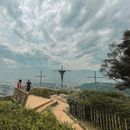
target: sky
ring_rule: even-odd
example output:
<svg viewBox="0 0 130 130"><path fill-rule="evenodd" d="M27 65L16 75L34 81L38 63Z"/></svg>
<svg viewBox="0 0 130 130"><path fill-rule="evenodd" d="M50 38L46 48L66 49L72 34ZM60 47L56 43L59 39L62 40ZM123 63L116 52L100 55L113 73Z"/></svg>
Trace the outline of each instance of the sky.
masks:
<svg viewBox="0 0 130 130"><path fill-rule="evenodd" d="M12 78L26 77L30 75L39 73L41 67L48 69L56 69L63 65L66 69L81 70L99 70L102 63L105 58L106 58L109 51L109 44L120 41L122 37L123 33L126 29L130 29L130 0L68 0L0 0L0 81L4 79Z"/></svg>

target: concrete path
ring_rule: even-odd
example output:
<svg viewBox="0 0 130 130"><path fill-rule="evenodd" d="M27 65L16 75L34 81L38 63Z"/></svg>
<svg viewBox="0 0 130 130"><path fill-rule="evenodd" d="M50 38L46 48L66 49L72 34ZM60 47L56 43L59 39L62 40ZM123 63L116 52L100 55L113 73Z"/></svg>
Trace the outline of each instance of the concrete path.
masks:
<svg viewBox="0 0 130 130"><path fill-rule="evenodd" d="M45 105L46 104L51 102L52 100L53 99L49 99L45 98L32 95L29 95L27 102L25 107L31 109L38 109L40 107Z"/></svg>
<svg viewBox="0 0 130 130"><path fill-rule="evenodd" d="M65 111L67 110L69 106L68 105L65 99L60 96L56 96L56 95L51 97L51 99L49 99L45 98L32 95L29 95L27 102L25 107L29 109L34 109L38 112L42 112L40 111L44 110L53 104L57 102L58 102L58 105L55 106L51 109L56 118L60 121L64 123L68 123L69 124L76 130L83 130L83 128L68 115L67 115ZM84 130L96 130L95 128L91 128L89 127Z"/></svg>
<svg viewBox="0 0 130 130"><path fill-rule="evenodd" d="M48 102L47 102L41 106L37 108L36 109L37 112L40 112L46 109L56 103L56 102L52 100Z"/></svg>
<svg viewBox="0 0 130 130"><path fill-rule="evenodd" d="M68 124L72 125L72 127L76 130L83 130L83 128L71 118L69 118L71 117L67 115L64 111L67 111L65 110L69 107L67 103L66 104L63 100L62 101L60 97L52 97L53 99L54 100L58 102L58 103L59 104L52 108L53 115L54 114L58 120L64 123L68 123Z"/></svg>

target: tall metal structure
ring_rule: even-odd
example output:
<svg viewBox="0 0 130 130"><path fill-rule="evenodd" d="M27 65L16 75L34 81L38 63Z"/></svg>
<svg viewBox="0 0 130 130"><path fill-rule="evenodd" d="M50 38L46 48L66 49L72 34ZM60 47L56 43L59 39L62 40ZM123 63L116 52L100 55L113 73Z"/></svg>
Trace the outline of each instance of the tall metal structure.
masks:
<svg viewBox="0 0 130 130"><path fill-rule="evenodd" d="M97 83L97 78L106 78L104 77L97 77L96 71L94 71L94 76L93 77L87 76L87 78L94 78L95 84Z"/></svg>
<svg viewBox="0 0 130 130"><path fill-rule="evenodd" d="M96 71L94 71L94 77L91 77L87 76L87 78L94 78L95 82L95 86L96 88L95 89L97 90L97 85L96 87L97 79L98 78L106 78L104 77L97 77Z"/></svg>
<svg viewBox="0 0 130 130"><path fill-rule="evenodd" d="M55 70L53 71L58 71L60 73L61 79L61 87L63 87L64 75L66 71L70 71L71 70L67 70L63 69L63 65L62 65L60 70Z"/></svg>
<svg viewBox="0 0 130 130"><path fill-rule="evenodd" d="M39 77L40 79L40 88L42 85L42 78L47 76L43 76L42 68L41 67L40 75L35 77Z"/></svg>

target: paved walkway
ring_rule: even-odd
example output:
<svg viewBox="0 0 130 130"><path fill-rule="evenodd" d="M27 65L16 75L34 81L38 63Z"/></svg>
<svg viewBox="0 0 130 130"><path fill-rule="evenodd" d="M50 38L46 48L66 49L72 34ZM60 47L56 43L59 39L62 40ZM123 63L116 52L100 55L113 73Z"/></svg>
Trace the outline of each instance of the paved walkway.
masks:
<svg viewBox="0 0 130 130"><path fill-rule="evenodd" d="M69 105L58 98L60 97L55 97L54 99L54 97L52 98L58 102L58 106L57 104L56 106L52 108L52 111L58 120L64 123L68 123L68 124L72 125L73 128L75 128L75 130L83 130L83 128L81 128L81 126L77 123L64 112L64 110L65 112L68 106Z"/></svg>
<svg viewBox="0 0 130 130"><path fill-rule="evenodd" d="M72 127L76 130L82 130L84 129L69 116L64 112L69 108L67 107L69 107L65 99L59 96L52 96L51 99L44 98L32 95L29 95L26 105L26 108L33 109L34 109L38 112L42 112L40 111L44 110L49 106L56 102L58 102L58 105L54 106L52 109L52 111L56 118L60 121L64 123L68 123L68 124L72 125ZM87 128L85 129L87 130L97 130L94 128L89 127Z"/></svg>
<svg viewBox="0 0 130 130"><path fill-rule="evenodd" d="M45 98L32 95L29 95L27 102L25 107L28 108L32 109L36 109L38 107L42 105L42 106L48 102L49 102L53 99L49 99Z"/></svg>

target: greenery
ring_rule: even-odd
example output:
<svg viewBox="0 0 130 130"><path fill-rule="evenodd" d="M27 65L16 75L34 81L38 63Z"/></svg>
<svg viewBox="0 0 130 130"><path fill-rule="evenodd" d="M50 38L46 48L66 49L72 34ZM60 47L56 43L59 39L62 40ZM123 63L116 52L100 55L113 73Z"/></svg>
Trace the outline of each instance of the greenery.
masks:
<svg viewBox="0 0 130 130"><path fill-rule="evenodd" d="M42 96L43 97L48 98L52 95L57 94L66 94L70 93L66 90L55 90L43 88L34 88L31 90L31 94L38 96Z"/></svg>
<svg viewBox="0 0 130 130"><path fill-rule="evenodd" d="M109 92L107 91L112 92L117 91L115 92L120 91L115 88L116 84L114 83L107 83L97 82L96 84L94 83L85 83L78 87L82 90L92 90L90 91L94 90L102 92Z"/></svg>
<svg viewBox="0 0 130 130"><path fill-rule="evenodd" d="M86 119L90 120L90 119L89 116L90 117L89 113L90 113L89 109L92 108L105 111L111 113L113 113L120 116L122 118L127 118L128 124L130 128L130 97L125 96L124 94L111 92L107 93L103 92L87 91L82 91L84 92L80 92L72 95L68 98L68 101L69 105L73 104L73 100L71 99L76 99L74 100L78 101L78 105L80 106L84 106L86 111L86 113L88 113L88 118Z"/></svg>
<svg viewBox="0 0 130 130"><path fill-rule="evenodd" d="M43 113L36 113L35 111L26 109L22 107L17 104L13 103L14 102L7 100L9 101L0 100L0 130L72 130L72 128L66 124L63 124L57 121L53 114L49 111L43 111Z"/></svg>
<svg viewBox="0 0 130 130"><path fill-rule="evenodd" d="M126 32L125 30L121 43L114 43L110 45L110 53L108 53L108 58L104 60L104 63L102 64L101 71L104 75L109 77L117 81L118 81L117 89L118 87L121 90L123 90L127 88L130 88L130 30L127 30Z"/></svg>

